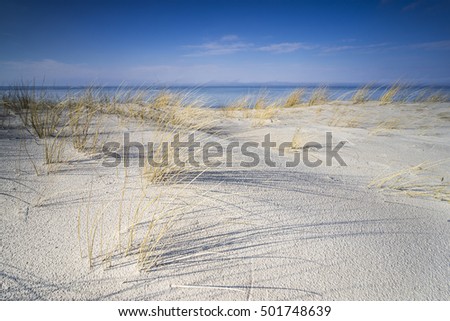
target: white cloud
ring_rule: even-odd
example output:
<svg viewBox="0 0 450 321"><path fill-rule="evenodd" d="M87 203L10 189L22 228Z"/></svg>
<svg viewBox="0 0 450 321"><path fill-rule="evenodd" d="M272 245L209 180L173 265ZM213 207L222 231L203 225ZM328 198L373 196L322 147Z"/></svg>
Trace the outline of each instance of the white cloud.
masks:
<svg viewBox="0 0 450 321"><path fill-rule="evenodd" d="M149 65L135 63L128 65L111 65L103 67L77 63L68 63L50 59L43 60L13 61L0 61L0 85L9 85L13 82L23 80L28 81L34 79L38 82L45 79L45 84L69 84L110 83L114 84L123 82L138 83L194 83L203 83L211 81L302 81L306 79L310 81L316 81L314 74L320 75L330 80L347 80L344 76L340 77L339 73L345 71L344 66L340 69L317 71L323 68L322 64L312 66L311 63L296 67L286 65L280 60L265 59L263 63L259 60L252 66L249 60L241 61L234 59L221 59L213 64L204 59L197 63L193 62L188 59L179 59L174 61L166 60L165 64ZM439 51L450 51L450 40L416 43L397 45L386 43L363 44L342 42L335 44L314 44L298 42L285 42L260 45L245 42L235 35L226 35L218 40L197 45L184 47L192 51L191 56L226 55L240 52L284 54L301 50L308 50L314 56L348 54L349 52L378 54L393 51L407 51L421 52L426 50ZM383 75L394 74L393 70L379 70L376 67L370 74L375 79L381 79ZM364 75L355 76L358 68L348 74L362 80ZM435 72L445 78L445 67ZM280 73L279 79L274 76L276 70L284 70Z"/></svg>
<svg viewBox="0 0 450 321"><path fill-rule="evenodd" d="M221 38L221 41L238 41L239 39L240 38L236 35L229 34L231 35L226 35Z"/></svg>
<svg viewBox="0 0 450 321"><path fill-rule="evenodd" d="M442 40L444 41L426 42L413 44L409 46L409 47L417 49L434 50L450 50L450 40Z"/></svg>
<svg viewBox="0 0 450 321"><path fill-rule="evenodd" d="M259 51L264 51L274 53L287 53L299 50L300 49L313 49L314 47L297 42L293 43L289 43L285 42L287 43L282 43L272 44L265 46L263 46L258 48Z"/></svg>
<svg viewBox="0 0 450 321"><path fill-rule="evenodd" d="M426 42L411 44L397 45L386 43L380 43L360 45L341 45L321 46L321 53L329 53L345 51L355 51L367 53L373 53L375 52L408 49L431 50L450 50L450 40L442 40L444 41Z"/></svg>
<svg viewBox="0 0 450 321"><path fill-rule="evenodd" d="M250 43L239 41L235 41L231 39L238 39L230 36L224 36L218 41L211 42L205 43L198 45L189 45L184 47L189 48L196 50L196 51L186 56L204 56L223 55L232 54L240 51L244 51L250 49L253 45Z"/></svg>
<svg viewBox="0 0 450 321"><path fill-rule="evenodd" d="M368 52L370 51L374 51L382 49L388 49L388 43L375 43L377 44L357 45L341 45L323 46L321 49L322 52L327 53L337 52L344 51L352 50L355 51L355 50Z"/></svg>
<svg viewBox="0 0 450 321"><path fill-rule="evenodd" d="M201 50L196 53L192 54L195 55L201 56L210 55L222 55L235 53L240 51L247 50L252 45L245 43L240 42L234 43L227 43L225 44L217 42L206 43L201 45L195 46L191 46L191 48L195 48Z"/></svg>
<svg viewBox="0 0 450 321"><path fill-rule="evenodd" d="M297 42L291 43L288 42L271 44L257 47L252 43L242 41L237 35L225 35L218 40L204 43L197 45L188 45L183 47L190 49L194 49L195 51L185 56L205 56L224 55L233 54L238 52L254 50L275 53L287 53L302 49L312 49L316 47Z"/></svg>

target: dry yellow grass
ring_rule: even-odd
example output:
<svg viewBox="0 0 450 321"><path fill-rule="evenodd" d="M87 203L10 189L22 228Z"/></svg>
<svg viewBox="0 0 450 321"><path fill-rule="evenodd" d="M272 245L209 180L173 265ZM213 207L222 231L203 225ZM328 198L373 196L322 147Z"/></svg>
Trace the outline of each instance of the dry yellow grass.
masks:
<svg viewBox="0 0 450 321"><path fill-rule="evenodd" d="M225 117L235 117L252 118L252 126L257 127L263 126L267 121L273 119L277 113L278 107L284 104L280 102L274 102L270 103L267 98L267 92L260 92L256 97L253 104L250 96L246 96L238 98L229 105L223 108L222 110Z"/></svg>
<svg viewBox="0 0 450 321"><path fill-rule="evenodd" d="M368 85L366 85L359 89L358 89L352 97L352 102L355 104L360 104L368 101L369 99L369 90L370 86Z"/></svg>
<svg viewBox="0 0 450 321"><path fill-rule="evenodd" d="M329 100L328 93L328 89L327 91L326 87L322 87L314 89L308 101L308 105L310 106L324 104L328 102Z"/></svg>
<svg viewBox="0 0 450 321"><path fill-rule="evenodd" d="M120 189L116 190L117 196L99 203L93 202L93 199L98 199L91 186L86 199L85 206L78 211L77 232L81 259L86 259L89 267L91 268L103 265L108 268L118 264L136 264L139 270L148 270L158 264L165 250L164 246L170 239L170 231L174 226L175 220L202 203L199 198L208 192L202 194L193 202L187 202L184 198L185 192L196 178L194 178L184 186L176 193L166 185L150 189L144 178L140 179L141 185L136 181L139 177L131 178L125 170L123 184ZM116 231L112 233L111 228L115 227Z"/></svg>
<svg viewBox="0 0 450 321"><path fill-rule="evenodd" d="M427 88L423 88L416 92L413 98L413 99L410 100L414 102L437 103L442 103L449 102L450 98L450 97L441 90L433 91L431 89Z"/></svg>
<svg viewBox="0 0 450 321"><path fill-rule="evenodd" d="M400 119L391 119L387 120L383 120L379 122L376 126L369 129L369 133L372 135L379 135L388 134L393 130L400 129L401 127L401 123Z"/></svg>
<svg viewBox="0 0 450 321"><path fill-rule="evenodd" d="M91 89L89 89L80 97L68 99L66 103L68 107L68 124L74 148L80 151L89 151L96 150L99 140L99 136L101 129L100 104L95 92Z"/></svg>
<svg viewBox="0 0 450 321"><path fill-rule="evenodd" d="M352 128L357 128L361 126L361 116L355 116L346 121L345 127Z"/></svg>
<svg viewBox="0 0 450 321"><path fill-rule="evenodd" d="M10 92L2 97L2 104L5 109L11 111L15 114L18 115L25 127L30 127L34 134L40 138L48 137L55 134L59 125L64 106L48 98L45 90L41 90L39 94L34 86L18 85L19 86L14 86Z"/></svg>
<svg viewBox="0 0 450 321"><path fill-rule="evenodd" d="M3 97L3 107L13 111L13 113L17 114L21 120L25 130L40 139L33 140L40 146L42 146L43 154L43 164L45 168L43 170L40 166L30 155L24 137L24 149L35 170L36 175L53 172L64 160L64 151L66 144L66 139L62 136L65 126L63 120L63 116L66 111L66 104L53 100L47 99L47 95L44 89L38 94L36 88L30 86L22 85L13 87L12 92Z"/></svg>
<svg viewBox="0 0 450 321"><path fill-rule="evenodd" d="M29 125L29 119L30 109L31 105L35 103L38 99L35 88L34 86L30 86L23 84L13 85L11 89L8 93L4 94L2 98L2 104L4 108L11 111L19 117L25 127Z"/></svg>
<svg viewBox="0 0 450 321"><path fill-rule="evenodd" d="M154 184L168 184L177 182L182 174L189 172L190 169L186 163L185 166L181 166L175 162L175 157L173 149L170 146L170 142L177 133L175 130L171 132L167 132L161 133L154 139L152 156L151 161L159 165L151 165L149 159L144 162L143 176L147 182ZM186 159L186 150L182 148L180 158Z"/></svg>
<svg viewBox="0 0 450 321"><path fill-rule="evenodd" d="M31 104L30 111L30 124L36 134L40 138L48 137L55 134L60 123L61 115L63 111L64 107L62 104L56 104L48 102L36 102Z"/></svg>
<svg viewBox="0 0 450 321"><path fill-rule="evenodd" d="M59 164L65 161L64 154L66 143L66 139L58 137L45 137L43 140L45 165L48 165L48 172L55 170L54 164Z"/></svg>
<svg viewBox="0 0 450 321"><path fill-rule="evenodd" d="M440 91L438 91L433 93L427 97L426 102L437 103L442 103L450 101L448 95L445 94Z"/></svg>
<svg viewBox="0 0 450 321"><path fill-rule="evenodd" d="M401 88L400 85L398 85L397 83L386 89L382 96L381 95L380 102L383 104L388 104L394 102L394 100L398 94Z"/></svg>
<svg viewBox="0 0 450 321"><path fill-rule="evenodd" d="M259 127L263 126L269 122L267 121L273 121L273 120L276 115L278 111L275 107L269 106L266 107L253 110L251 115L252 119L252 126L255 127Z"/></svg>
<svg viewBox="0 0 450 321"><path fill-rule="evenodd" d="M184 177L194 173L202 173L209 168L203 166L200 162L200 157L201 149L197 148L191 156L200 163L197 165L188 163L189 153L186 148L180 148L176 156L174 150L170 145L176 135L180 141L187 141L189 134L195 134L195 142L200 144L200 146L206 142L209 134L203 133L199 123L199 128L195 130L191 130L187 131L180 128L172 128L169 130L166 128L155 136L151 145L152 151L148 160L144 162L143 175L147 182L153 184L161 184L165 185L172 184L176 184L184 179Z"/></svg>
<svg viewBox="0 0 450 321"><path fill-rule="evenodd" d="M369 183L369 187L373 187L402 192L411 197L430 197L444 201L450 202L450 184L447 177L440 176L433 173L433 169L440 166L446 166L450 161L450 159L443 159L438 161L428 162L424 162L418 165L403 169L394 173L373 180Z"/></svg>
<svg viewBox="0 0 450 321"><path fill-rule="evenodd" d="M229 105L225 108L228 108L234 110L243 110L251 107L251 97L247 95L239 98L234 101Z"/></svg>
<svg viewBox="0 0 450 321"><path fill-rule="evenodd" d="M181 130L206 130L211 128L214 122L212 118L212 114L205 108L205 100L200 96L196 96L195 93L189 92L176 92L162 91L155 96L145 107L147 108L146 117L151 120L162 130L167 130L172 131L172 129Z"/></svg>
<svg viewBox="0 0 450 321"><path fill-rule="evenodd" d="M251 97L247 95L239 98L233 101L228 105L223 108L222 109L223 113L225 117L235 117L240 114L244 113L244 111L248 111L251 107Z"/></svg>
<svg viewBox="0 0 450 321"><path fill-rule="evenodd" d="M331 116L328 121L328 126L337 127L341 127L345 126L348 122L348 116L351 112L352 111L344 106L335 106L337 107L333 107L333 112Z"/></svg>
<svg viewBox="0 0 450 321"><path fill-rule="evenodd" d="M267 94L266 92L263 92L259 93L255 100L254 107L253 107L255 110L264 109L267 107Z"/></svg>
<svg viewBox="0 0 450 321"><path fill-rule="evenodd" d="M254 108L247 113L247 116L252 118L252 127L260 127L266 124L268 120L272 121L276 114L278 110L277 106L277 102L269 103L266 92L262 92L257 96L254 104Z"/></svg>
<svg viewBox="0 0 450 321"><path fill-rule="evenodd" d="M304 89L299 88L291 92L287 98L285 103L284 106L285 107L291 107L296 106L302 103L302 100L305 92Z"/></svg>
<svg viewBox="0 0 450 321"><path fill-rule="evenodd" d="M191 97L192 93L178 94L163 92L156 96L150 107L151 114L149 118L154 121L158 133L153 141L153 160L160 165L156 166L151 166L148 162L144 162L145 166L143 176L151 183L158 184L163 183L165 184L177 182L182 174L186 174L193 171L198 171L198 168L194 168L188 164L181 166L175 163L175 157L173 149L168 146L176 135L186 137L190 134L195 134L196 142L202 143L206 136L206 132L210 133L214 132L213 128L215 121L210 110L203 108L203 101L197 97ZM187 150L182 148L180 158L187 158Z"/></svg>
<svg viewBox="0 0 450 321"><path fill-rule="evenodd" d="M277 109L273 107L269 106L268 107L257 109L256 109L254 113L254 117L258 119L266 120L274 118L277 112Z"/></svg>

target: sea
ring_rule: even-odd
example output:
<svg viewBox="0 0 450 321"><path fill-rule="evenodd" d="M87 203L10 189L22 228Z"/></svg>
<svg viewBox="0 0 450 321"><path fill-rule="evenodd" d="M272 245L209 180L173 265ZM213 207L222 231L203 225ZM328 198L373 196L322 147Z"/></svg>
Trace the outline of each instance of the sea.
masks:
<svg viewBox="0 0 450 321"><path fill-rule="evenodd" d="M285 98L293 91L297 89L304 89L303 100L306 102L314 91L321 88L325 89L329 100L335 100L350 101L357 90L365 86L361 84L347 85L335 85L302 84L298 85L214 85L192 86L150 86L146 87L142 86L27 86L26 88L38 97L45 97L48 99L63 99L69 96L71 97L81 95L89 89L93 90L97 95L126 97L127 95L132 96L140 92L145 98L153 96L162 90L166 90L185 94L193 99L200 98L205 106L216 108L227 106L240 99L246 96L249 101L254 103L259 97L264 97L268 102L275 101ZM438 94L442 97L447 97L447 102L450 98L450 85L406 85L400 87L400 91L396 94L397 99L411 102L420 98L423 99L432 95ZM367 87L369 96L369 100L377 100L393 85L371 85ZM0 86L0 97L7 95L14 90L14 86Z"/></svg>

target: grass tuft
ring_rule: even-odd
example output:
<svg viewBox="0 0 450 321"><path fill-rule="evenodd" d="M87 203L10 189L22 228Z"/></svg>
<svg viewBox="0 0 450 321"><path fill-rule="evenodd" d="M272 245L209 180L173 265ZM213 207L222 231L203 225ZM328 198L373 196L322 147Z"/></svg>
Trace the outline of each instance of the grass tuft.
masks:
<svg viewBox="0 0 450 321"><path fill-rule="evenodd" d="M285 107L291 107L296 106L302 103L302 99L304 95L305 92L304 89L299 88L291 92L287 98L285 103L284 106Z"/></svg>
<svg viewBox="0 0 450 321"><path fill-rule="evenodd" d="M72 141L74 148L81 151L95 150L99 141L100 125L101 123L99 115L100 107L99 101L96 96L96 92L92 88L88 88L81 97L73 98L67 100L68 108L68 124L70 129ZM97 120L97 124L94 128L95 122Z"/></svg>
<svg viewBox="0 0 450 321"><path fill-rule="evenodd" d="M444 177L433 172L433 169L437 168L450 162L450 159L445 159L432 162L424 162L418 165L403 169L394 173L373 180L369 183L369 187L373 187L390 190L402 192L411 197L430 197L444 201L450 202L450 185L448 182L448 177Z"/></svg>
<svg viewBox="0 0 450 321"><path fill-rule="evenodd" d="M444 103L449 101L450 100L448 95L445 94L440 91L438 91L433 93L427 97L426 102L437 103Z"/></svg>
<svg viewBox="0 0 450 321"><path fill-rule="evenodd" d="M380 102L383 104L388 104L393 102L400 91L401 89L400 85L398 85L397 83L386 89L382 96L380 98Z"/></svg>
<svg viewBox="0 0 450 321"><path fill-rule="evenodd" d="M328 90L325 88L327 87L322 87L314 89L308 101L308 105L310 106L324 104L328 102L329 101Z"/></svg>
<svg viewBox="0 0 450 321"><path fill-rule="evenodd" d="M15 114L18 115L25 127L30 127L33 132L37 137L42 138L50 136L55 134L59 125L64 106L56 103L50 99L48 99L46 91L42 89L38 92L35 86L30 86L23 84L13 86L11 90L2 97L2 104L4 108L11 111Z"/></svg>
<svg viewBox="0 0 450 321"><path fill-rule="evenodd" d="M369 91L370 87L369 85L365 85L365 86L357 90L351 99L354 104L359 104L367 102L369 99Z"/></svg>

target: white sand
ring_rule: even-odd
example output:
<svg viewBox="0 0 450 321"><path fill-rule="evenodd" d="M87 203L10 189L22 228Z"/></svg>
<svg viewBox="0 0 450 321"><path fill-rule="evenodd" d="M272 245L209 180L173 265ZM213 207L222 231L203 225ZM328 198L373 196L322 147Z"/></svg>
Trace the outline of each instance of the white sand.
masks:
<svg viewBox="0 0 450 321"><path fill-rule="evenodd" d="M0 190L1 214L1 300L14 300L450 300L448 251L450 242L450 202L426 194L427 186L441 185L448 196L450 163L446 162L415 172L407 180L418 179L419 191L384 189L367 186L372 180L421 163L450 159L450 104L415 104L378 106L375 102L362 106L347 104L294 108L279 111L275 118L252 128L252 120L237 117L225 119L220 111L214 111L220 133L214 140L261 141L268 132L277 142L290 141L298 127L304 139L324 142L326 131L332 131L335 141L347 141L340 154L348 166L317 167L269 168L262 164L255 168L217 168L206 172L189 185L185 183L172 187L149 186L150 193L165 192L161 202L171 208L180 203L183 214L163 240L164 249L158 265L147 271L139 271L135 255L114 257L107 263L96 259L94 268L89 268L83 231L82 258L77 234L78 210L84 220L89 207L91 212L104 208L102 239L103 247L113 244L117 230L115 226L123 185L124 168L102 168L101 160L67 149L68 162L49 175L36 175L22 142L26 141L27 151L41 169L42 149L27 132L22 140L18 119L4 117L0 136L1 156ZM151 130L130 120L118 121L110 115L107 124L108 140L119 139L124 131L130 131L132 140L151 141ZM133 166L129 171L124 208L139 201L139 169ZM325 159L324 152L315 152L316 158Z"/></svg>

